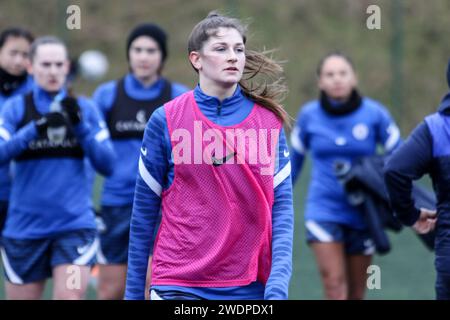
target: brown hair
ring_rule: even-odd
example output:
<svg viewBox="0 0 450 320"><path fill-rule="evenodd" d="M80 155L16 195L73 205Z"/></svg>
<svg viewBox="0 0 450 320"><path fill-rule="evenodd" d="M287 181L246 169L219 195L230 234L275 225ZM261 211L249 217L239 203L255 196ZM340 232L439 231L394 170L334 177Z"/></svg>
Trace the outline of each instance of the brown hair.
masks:
<svg viewBox="0 0 450 320"><path fill-rule="evenodd" d="M328 53L319 60L316 71L317 76L320 77L322 70L324 64L327 59L331 57L339 57L345 60L350 66L353 70L354 71L355 71L354 64L352 60L349 56L342 52L338 50L336 50Z"/></svg>
<svg viewBox="0 0 450 320"><path fill-rule="evenodd" d="M288 126L290 126L290 117L281 105L281 101L287 92L287 87L284 81L282 66L268 55L274 52L270 51L259 52L246 49L245 53L246 57L246 61L242 78L239 83L244 94L249 98L275 114ZM205 43L211 36L216 36L219 28L232 28L237 30L242 35L244 45L247 39L246 34L247 30L247 26L242 24L238 19L220 15L215 11L211 11L208 16L197 24L192 31L189 37L188 44L188 52L196 51L200 51ZM259 77L264 79L257 81Z"/></svg>
<svg viewBox="0 0 450 320"><path fill-rule="evenodd" d="M67 59L69 59L68 54L68 50L66 45L62 40L57 37L53 36L42 36L36 39L35 39L31 45L30 52L30 60L33 61L36 55L38 47L42 45L53 44L59 45L62 46L65 50Z"/></svg>
<svg viewBox="0 0 450 320"><path fill-rule="evenodd" d="M10 37L15 38L22 38L26 40L31 44L34 40L34 38L31 32L20 27L13 27L6 29L0 33L0 47L1 49Z"/></svg>

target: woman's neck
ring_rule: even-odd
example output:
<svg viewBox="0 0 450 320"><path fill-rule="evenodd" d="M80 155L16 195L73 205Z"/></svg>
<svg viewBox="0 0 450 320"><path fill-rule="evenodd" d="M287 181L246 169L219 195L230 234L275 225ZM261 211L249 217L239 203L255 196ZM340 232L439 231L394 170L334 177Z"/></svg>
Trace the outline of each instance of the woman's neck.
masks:
<svg viewBox="0 0 450 320"><path fill-rule="evenodd" d="M150 76L152 77L138 77L135 75L133 75L138 82L145 88L147 88L151 86L155 83L156 83L159 78L158 75Z"/></svg>
<svg viewBox="0 0 450 320"><path fill-rule="evenodd" d="M233 96L234 93L237 87L237 83L230 86L229 87L219 86L215 83L202 79L200 79L199 84L201 89L206 95L218 98L221 101L232 96Z"/></svg>
<svg viewBox="0 0 450 320"><path fill-rule="evenodd" d="M347 114L354 111L359 108L362 102L362 98L361 97L356 89L354 89L351 94L349 98L344 100L343 102L338 102L334 99L326 95L325 91L320 91L320 104L322 108L326 111L331 114L338 115L342 115Z"/></svg>
<svg viewBox="0 0 450 320"><path fill-rule="evenodd" d="M345 97L332 97L328 96L330 103L335 104L342 104L346 103L350 100L351 96L351 94Z"/></svg>

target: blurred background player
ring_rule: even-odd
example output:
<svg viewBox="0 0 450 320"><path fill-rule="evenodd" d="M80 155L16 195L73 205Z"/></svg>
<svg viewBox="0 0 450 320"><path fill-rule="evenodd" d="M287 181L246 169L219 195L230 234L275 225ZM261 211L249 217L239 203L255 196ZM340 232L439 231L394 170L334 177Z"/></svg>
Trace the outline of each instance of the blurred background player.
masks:
<svg viewBox="0 0 450 320"><path fill-rule="evenodd" d="M357 90L357 79L350 59L341 53L335 52L327 55L320 61L317 71L320 98L303 105L291 135L292 155L292 176L294 184L300 174L306 151L311 152L312 162L312 170L305 212L305 221L307 233L307 240L315 254L327 299L363 299L366 285L367 268L370 264L375 247L364 220L363 213L349 204L343 188L335 176L334 167L336 161L344 161L351 164L354 159L376 153L377 144L382 144L386 152L393 150L400 142L399 130L384 106L370 98L360 96Z"/></svg>
<svg viewBox="0 0 450 320"><path fill-rule="evenodd" d="M428 233L436 227L435 250L435 258L436 280L435 284L436 298L440 300L450 300L450 91L443 98L437 112L426 117L424 121L419 124L402 146L393 153L385 167L385 180L392 207L400 221L405 225L411 226L419 233ZM437 198L437 213L429 208L417 208L412 198L412 181L420 178L426 174L430 175ZM450 88L450 60L447 69L447 81Z"/></svg>
<svg viewBox="0 0 450 320"><path fill-rule="evenodd" d="M114 166L114 174L105 180L101 200L101 217L105 229L100 234L100 245L98 260L100 264L98 288L98 299L122 299L124 295L128 249L130 221L134 196L140 149L144 131L147 122L154 110L168 101L189 89L181 84L171 82L162 76L162 72L167 55L167 34L156 24L147 23L138 25L129 34L126 45L126 53L130 72L120 79L103 84L95 92L93 97L107 122L117 157ZM149 149L149 153L154 151Z"/></svg>
<svg viewBox="0 0 450 320"><path fill-rule="evenodd" d="M114 154L108 131L92 102L86 99L69 96L65 87L69 66L67 47L61 40L53 37L41 37L31 45L29 73L33 75L35 83L31 93L8 100L1 113L1 131L7 134L1 137L0 150L0 163L8 163L12 158L16 162L10 200L10 204L3 234L3 245L1 252L6 278L6 294L8 299L39 299L44 289L46 279L53 276L53 299L84 299L90 268L94 261L98 245L94 215L89 205L89 187L84 165L84 157L88 158L95 169L105 175L112 174Z"/></svg>
<svg viewBox="0 0 450 320"><path fill-rule="evenodd" d="M261 53L245 49L246 29L238 20L212 12L194 27L188 41L189 59L198 76L199 85L193 90L173 100L154 112L146 128L142 144L130 232L130 239L126 294L125 299L144 299L148 256L154 241L152 236L161 210L162 220L155 242L152 263L151 299L287 299L292 266L293 217L289 154L282 125L290 119L277 99L286 89L282 83L272 81L260 92L242 78L244 72L248 77L274 75L277 80L282 73L282 67ZM251 164L249 159L258 153L246 144L244 153L235 147L235 141L226 141L224 134L226 128L267 133L259 140L259 155L269 153L269 158L265 165L271 164L264 175L260 170L264 166L260 161ZM194 126L199 124L205 129L214 130L217 149L209 150L205 140L195 142ZM181 141L190 145L199 144L198 153L180 149L175 132L191 133ZM194 164L192 156L204 159ZM184 156L188 157L187 163L178 160Z"/></svg>
<svg viewBox="0 0 450 320"><path fill-rule="evenodd" d="M0 35L0 112L6 100L17 95L25 93L31 89L32 83L32 77L28 75L27 70L29 62L29 53L31 44L33 41L33 35L28 31L18 27L14 27L3 30ZM0 234L3 228L8 206L9 196L11 184L10 177L9 163L0 167ZM0 135L6 134L0 130Z"/></svg>

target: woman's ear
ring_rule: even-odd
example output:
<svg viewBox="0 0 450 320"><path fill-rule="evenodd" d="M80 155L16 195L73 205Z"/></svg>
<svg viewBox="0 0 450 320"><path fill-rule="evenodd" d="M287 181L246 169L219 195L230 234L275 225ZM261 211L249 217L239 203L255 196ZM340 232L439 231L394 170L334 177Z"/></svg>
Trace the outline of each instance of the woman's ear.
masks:
<svg viewBox="0 0 450 320"><path fill-rule="evenodd" d="M201 66L200 55L198 51L191 51L189 54L189 59L192 65L197 71L200 70L201 70Z"/></svg>
<svg viewBox="0 0 450 320"><path fill-rule="evenodd" d="M323 90L323 85L321 79L321 77L319 76L317 76L316 81L317 87L321 90Z"/></svg>
<svg viewBox="0 0 450 320"><path fill-rule="evenodd" d="M32 62L29 60L27 60L26 67L27 72L29 75L33 75L33 69Z"/></svg>
<svg viewBox="0 0 450 320"><path fill-rule="evenodd" d="M71 64L70 60L66 60L64 67L64 69L66 76L68 76L70 72Z"/></svg>
<svg viewBox="0 0 450 320"><path fill-rule="evenodd" d="M358 84L358 78L356 74L357 73L354 73L353 82L353 87L356 88L357 88Z"/></svg>

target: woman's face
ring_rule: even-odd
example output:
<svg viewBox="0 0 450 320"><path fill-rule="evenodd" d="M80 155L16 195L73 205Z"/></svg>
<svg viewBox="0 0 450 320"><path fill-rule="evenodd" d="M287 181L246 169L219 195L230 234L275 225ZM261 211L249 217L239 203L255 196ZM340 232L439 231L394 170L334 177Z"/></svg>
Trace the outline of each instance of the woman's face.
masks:
<svg viewBox="0 0 450 320"><path fill-rule="evenodd" d="M162 61L162 53L157 42L150 37L146 36L140 36L134 40L131 44L129 51L129 60L132 71L137 78L146 80L156 78L158 77L158 73L161 67Z"/></svg>
<svg viewBox="0 0 450 320"><path fill-rule="evenodd" d="M35 82L45 90L49 92L57 92L64 86L69 70L70 64L68 60L66 48L60 44L52 44L43 44L38 46L34 57L31 66L29 66L29 73L33 74Z"/></svg>
<svg viewBox="0 0 450 320"><path fill-rule="evenodd" d="M0 48L0 66L5 70L12 75L17 76L22 75L26 70L29 64L29 58L30 44L28 40L21 37L17 37L11 36L7 38L7 39L2 48Z"/></svg>
<svg viewBox="0 0 450 320"><path fill-rule="evenodd" d="M190 53L189 57L193 66L198 70L201 80L223 87L230 87L236 84L241 80L246 60L245 53L245 47L242 36L235 28L226 28L220 27L217 32L217 36L211 36L203 45L201 51L194 51Z"/></svg>
<svg viewBox="0 0 450 320"><path fill-rule="evenodd" d="M329 98L341 101L348 99L352 91L357 86L357 79L352 67L347 60L339 56L331 56L324 61L319 77L318 85L320 89L326 93Z"/></svg>

